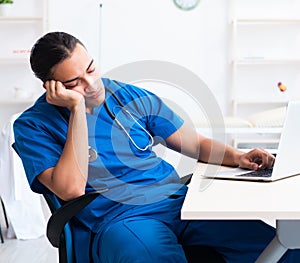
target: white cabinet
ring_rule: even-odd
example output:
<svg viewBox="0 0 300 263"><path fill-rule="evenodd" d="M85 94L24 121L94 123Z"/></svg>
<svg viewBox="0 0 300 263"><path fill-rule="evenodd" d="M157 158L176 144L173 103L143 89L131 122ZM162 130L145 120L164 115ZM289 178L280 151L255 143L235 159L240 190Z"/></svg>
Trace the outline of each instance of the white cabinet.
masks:
<svg viewBox="0 0 300 263"><path fill-rule="evenodd" d="M48 17L47 13L48 7L48 0L36 0L20 1L15 0L13 4L9 16L0 17L0 34L1 38L0 59L0 82L1 86L0 107L0 123L1 127L8 117L12 114L25 109L42 93L42 86L40 81L35 78L30 68L29 61L30 50L35 42L47 29Z"/></svg>

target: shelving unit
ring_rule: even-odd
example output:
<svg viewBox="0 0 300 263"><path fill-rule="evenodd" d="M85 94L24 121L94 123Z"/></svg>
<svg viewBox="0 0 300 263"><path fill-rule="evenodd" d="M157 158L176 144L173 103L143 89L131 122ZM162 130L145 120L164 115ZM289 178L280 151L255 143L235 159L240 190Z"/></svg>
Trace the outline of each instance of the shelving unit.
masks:
<svg viewBox="0 0 300 263"><path fill-rule="evenodd" d="M0 62L0 71L1 76L0 80L1 86L0 113L0 129L8 118L13 114L23 110L34 102L34 101L43 91L41 84L34 76L30 69L29 60L30 50L35 41L48 30L48 0L30 0L26 1L14 1L10 15L5 17L0 17L0 34L5 37L1 37Z"/></svg>
<svg viewBox="0 0 300 263"><path fill-rule="evenodd" d="M300 98L300 93L297 88L300 83L298 78L298 74L300 67L300 52L298 40L300 36L300 19L270 18L238 18L232 17L232 48L231 52L232 56L232 112L234 116L244 116L250 112L239 112L241 104L244 106L252 104L250 110L253 111L253 106L257 100L256 111L259 111L264 101L271 108L280 105L286 105L287 100ZM282 82L288 87L285 93L280 92L277 86L277 82Z"/></svg>
<svg viewBox="0 0 300 263"><path fill-rule="evenodd" d="M231 88L230 92L231 106L231 114L236 117L248 119L250 115L273 109L282 108L286 106L288 101L292 99L300 99L300 78L299 74L300 66L300 17L296 10L300 9L300 4L292 0L279 0L275 1L261 0L230 0L230 15L231 41L230 45L231 61ZM239 147L239 145L252 145L255 147L257 143L262 145L271 142L273 148L281 133L281 127L265 126L236 129L230 129L226 132L232 134L234 147ZM286 92L281 92L277 85L281 81L287 88Z"/></svg>

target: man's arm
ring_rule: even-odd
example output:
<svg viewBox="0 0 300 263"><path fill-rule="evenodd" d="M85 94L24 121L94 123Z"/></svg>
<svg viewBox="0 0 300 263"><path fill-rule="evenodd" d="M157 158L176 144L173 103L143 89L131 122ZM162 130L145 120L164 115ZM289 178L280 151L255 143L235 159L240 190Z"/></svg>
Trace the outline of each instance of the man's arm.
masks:
<svg viewBox="0 0 300 263"><path fill-rule="evenodd" d="M274 157L263 149L255 149L247 153L242 152L237 150L232 147L205 137L199 134L193 129L187 125L183 124L184 125L166 139L166 143L168 147L184 154L191 157L203 162L210 163L226 165L231 166L239 166L243 168L253 169L254 170L268 168L272 167L274 162Z"/></svg>
<svg viewBox="0 0 300 263"><path fill-rule="evenodd" d="M47 82L46 90L47 88L47 101L51 104L67 107L70 111L70 116L67 136L64 148L60 158L56 166L48 169L38 175L37 179L59 197L64 200L69 200L84 194L88 173L88 138L85 102L83 96L79 93L67 90L58 82Z"/></svg>

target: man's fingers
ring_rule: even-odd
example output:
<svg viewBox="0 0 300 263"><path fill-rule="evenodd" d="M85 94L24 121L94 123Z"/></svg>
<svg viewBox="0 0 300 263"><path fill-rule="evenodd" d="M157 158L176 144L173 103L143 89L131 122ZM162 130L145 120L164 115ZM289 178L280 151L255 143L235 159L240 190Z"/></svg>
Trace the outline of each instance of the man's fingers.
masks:
<svg viewBox="0 0 300 263"><path fill-rule="evenodd" d="M272 167L274 163L275 157L265 150L266 149L260 148L256 148L246 154L244 159L243 160L242 166L245 166L245 168L253 169L253 170L270 168Z"/></svg>

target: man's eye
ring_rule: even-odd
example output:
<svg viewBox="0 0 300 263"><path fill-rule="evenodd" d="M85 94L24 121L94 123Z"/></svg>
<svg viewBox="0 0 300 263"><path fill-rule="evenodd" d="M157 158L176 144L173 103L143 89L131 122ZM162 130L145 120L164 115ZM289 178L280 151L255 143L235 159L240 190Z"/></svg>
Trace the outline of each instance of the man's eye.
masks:
<svg viewBox="0 0 300 263"><path fill-rule="evenodd" d="M92 68L88 70L88 73L93 73L95 70L95 68Z"/></svg>
<svg viewBox="0 0 300 263"><path fill-rule="evenodd" d="M67 90L68 89L71 89L76 87L78 85L76 84L74 85L69 85L65 86Z"/></svg>

